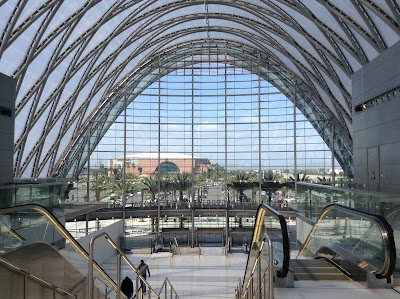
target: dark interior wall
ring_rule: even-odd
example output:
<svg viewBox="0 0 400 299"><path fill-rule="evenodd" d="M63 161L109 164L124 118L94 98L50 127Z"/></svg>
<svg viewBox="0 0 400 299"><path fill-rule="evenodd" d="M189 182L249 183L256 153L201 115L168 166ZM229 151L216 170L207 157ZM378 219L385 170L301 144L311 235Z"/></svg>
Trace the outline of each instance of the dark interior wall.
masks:
<svg viewBox="0 0 400 299"><path fill-rule="evenodd" d="M397 43L354 74L352 78L353 106L353 152L355 176L354 180L367 190L388 193L400 193L400 43Z"/></svg>
<svg viewBox="0 0 400 299"><path fill-rule="evenodd" d="M16 80L1 73L0 74L0 133L1 139L0 146L0 185L6 183L12 182L13 178L13 159L14 137L15 104L16 94Z"/></svg>

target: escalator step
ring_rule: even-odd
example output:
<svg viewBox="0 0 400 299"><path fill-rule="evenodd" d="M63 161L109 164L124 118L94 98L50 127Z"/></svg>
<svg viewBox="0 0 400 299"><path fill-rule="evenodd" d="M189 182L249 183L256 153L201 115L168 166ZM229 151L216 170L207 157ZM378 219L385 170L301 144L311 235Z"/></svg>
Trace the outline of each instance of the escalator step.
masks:
<svg viewBox="0 0 400 299"><path fill-rule="evenodd" d="M353 281L342 273L331 274L323 273L295 273L294 276L294 280L297 281L337 281L346 282Z"/></svg>
<svg viewBox="0 0 400 299"><path fill-rule="evenodd" d="M294 272L294 277L295 281L317 281L346 282L352 281L352 280L326 261L322 259L313 259L308 260L291 260L291 267Z"/></svg>

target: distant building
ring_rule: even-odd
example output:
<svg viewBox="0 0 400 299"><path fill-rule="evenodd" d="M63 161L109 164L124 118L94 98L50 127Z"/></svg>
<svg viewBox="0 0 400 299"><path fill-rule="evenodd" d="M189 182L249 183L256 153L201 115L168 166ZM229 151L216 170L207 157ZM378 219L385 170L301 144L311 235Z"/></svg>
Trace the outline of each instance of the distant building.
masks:
<svg viewBox="0 0 400 299"><path fill-rule="evenodd" d="M210 160L179 153L141 153L139 154L125 156L126 173L130 173L135 175L148 174L152 174L159 171L159 164L161 172L175 173L192 172L192 166L196 173L207 173L211 166ZM108 165L109 170L114 172L122 169L124 162L124 157L120 157L109 160Z"/></svg>

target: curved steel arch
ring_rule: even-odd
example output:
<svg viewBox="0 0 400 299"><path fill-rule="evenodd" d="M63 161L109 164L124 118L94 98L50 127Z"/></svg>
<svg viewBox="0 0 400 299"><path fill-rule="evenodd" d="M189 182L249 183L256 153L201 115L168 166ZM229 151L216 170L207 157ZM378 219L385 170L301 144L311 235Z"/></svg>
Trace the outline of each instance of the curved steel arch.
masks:
<svg viewBox="0 0 400 299"><path fill-rule="evenodd" d="M84 134L84 133L80 131L78 132L76 132L78 133L74 135L78 136L82 134ZM104 82L102 82L98 85L100 85L104 84ZM329 112L327 111L324 113L326 114ZM324 105L322 103L321 101L321 105ZM81 128L82 128L82 126L78 126Z"/></svg>
<svg viewBox="0 0 400 299"><path fill-rule="evenodd" d="M57 64L58 63L59 63L64 59L61 57L65 57L65 55L69 53L80 43L79 40L82 42L81 36L78 40L69 47L68 48L58 59L57 57L57 62L55 65L56 68ZM32 95L32 92L36 92L35 91L38 87L39 86L43 84L44 79L42 78L41 77L41 82L39 82L35 85L35 89L32 89L31 92L26 95L25 96L25 100L29 100ZM132 26L137 22L135 22L130 21L130 26L129 24L121 23L121 27ZM185 5L187 6L191 5L189 6L197 5L203 1L191 1L189 5ZM162 12L164 13L162 10L158 11L159 10L155 10L148 13L147 17L158 12ZM89 30L91 31L85 32L84 36L88 37L87 36L90 32L92 36L93 35L93 31L97 31L94 29ZM21 104L19 104L17 108L17 114L21 108ZM238 7L230 3L226 4L225 2L225 5L236 7ZM96 51L101 51L102 49L97 47ZM174 8L174 10L181 8L179 6L178 8ZM119 34L117 29L115 34ZM315 58L311 57L312 61ZM27 101L22 101L23 104ZM156 14L155 18L159 16L157 15ZM262 8L258 7L256 8L260 9ZM140 17L139 19L136 21L140 21ZM13 74L16 76L17 74L18 73ZM102 22L98 22L99 24ZM325 52L327 51L325 48ZM46 78L46 76L43 77ZM214 1L217 2L219 1Z"/></svg>
<svg viewBox="0 0 400 299"><path fill-rule="evenodd" d="M22 0L11 3L0 1L0 6L10 9L0 11L0 18L7 21L2 28L0 47L1 65L10 66L4 70L6 74L18 79L17 112L17 122L26 124L16 137L15 150L15 177L28 176L34 177L55 173L53 167L59 165L65 148L71 148L80 130L104 103L111 92L136 68L161 51L181 47L184 43L178 39L197 40L202 33L205 37L202 42L208 43L220 33L226 33L229 38L252 48L264 55L276 56L283 70L297 76L303 87L310 95L308 109L316 109L334 124L335 136L341 136L351 154L351 87L348 83L352 74L364 64L400 39L400 10L398 1L389 1L382 6L370 0L351 0L349 8L332 0L317 0L320 9L314 10L311 3L298 0L257 1L201 0L152 1L142 0L109 0L106 5L101 1L85 1L68 15L59 14L69 2L52 0L40 2L35 11L24 13L29 1ZM148 56L132 64L136 56L123 56L127 60L119 61L119 53L133 45L135 37L138 48ZM14 48L19 46L21 36L29 46L22 51L14 52L17 63L8 60ZM90 18L97 10L102 12L90 28L79 22L84 18ZM39 74L28 73L30 66L41 63L47 67ZM61 79L50 93L46 92L51 84L51 76L59 72ZM185 26L196 19L204 19L204 25L188 27L179 32L178 25ZM99 40L98 33L111 23L117 23L112 30ZM53 145L47 147L46 142L50 133L57 136ZM64 146L60 141L68 131L68 145ZM79 83L71 90L67 88L71 82L80 79ZM90 89L83 102L80 98L84 89ZM297 16L305 17L311 24L300 22ZM285 49L286 43L294 48L293 54ZM132 37L120 38L121 34L131 32ZM337 23L328 23L324 16L328 16ZM165 28L170 28L174 33L166 35ZM341 161L352 161L347 157L342 157ZM85 49L93 43L91 52ZM243 27L241 31L235 28L238 24ZM52 52L44 56L51 46ZM100 55L106 50L109 56ZM318 126L320 133L325 125ZM117 48L110 52L110 45ZM30 32L32 28L37 28L35 33ZM8 15L1 14L8 10ZM63 66L67 60L68 67ZM33 132L39 128L40 132Z"/></svg>
<svg viewBox="0 0 400 299"><path fill-rule="evenodd" d="M41 139L37 142L28 155L26 159L24 164L21 167L21 171L24 171L24 169L29 162L33 157L36 153L36 155L40 155L41 151L40 150L41 146L42 146L46 136L42 135ZM39 115L39 117L37 114L33 116L32 120L32 124L34 124L39 118L40 114ZM42 113L44 112L47 107L46 103L41 107L43 108L38 111L38 113ZM161 26L162 30L162 31L166 31L170 27ZM91 67L89 67L85 70L85 74L86 74L87 74ZM114 58L118 55L116 54L115 55L111 55L108 57ZM54 102L52 101L48 101L48 105L49 104L53 103L53 108L54 106ZM279 51L283 52L285 51L284 49L280 47ZM87 75L84 75L83 80L81 80L81 83L85 81L85 76ZM279 46L277 42L273 43L275 46ZM147 44L145 40L142 44ZM20 140L17 140L17 145L18 145ZM47 160L45 156L44 162ZM315 77L316 80L318 80L318 77ZM225 31L229 33L229 30ZM37 169L40 171L41 169L42 168ZM40 164L43 165L43 162ZM129 40L126 42L130 42ZM47 122L49 121L47 118ZM139 37L136 38L140 38L140 35ZM250 40L250 38L247 39ZM273 39L270 40L273 41ZM76 90L79 91L79 89ZM31 175L34 176L34 174ZM200 30L201 32L201 27ZM195 29L198 30L200 29ZM221 31L223 30L218 30ZM35 162L37 161L36 159Z"/></svg>
<svg viewBox="0 0 400 299"><path fill-rule="evenodd" d="M311 55L304 50L300 50L304 53L304 56L307 60L312 61L320 67L314 67L314 70L317 71L317 69L323 69L327 76L335 78L337 77L326 67L322 65L319 61L315 60ZM47 106L46 102L35 114L32 121L34 123L41 115ZM160 29L161 27L163 32L169 29L171 25L160 24ZM247 19L242 18L236 21L239 23L246 24L248 23L243 22ZM225 17L230 17L231 21L232 20L236 19L232 16L224 15L223 14L222 19ZM100 68L106 63L105 59L96 69ZM115 58L119 53L114 53L116 54L111 55L107 58ZM92 51L93 55L98 55L99 51ZM294 45L294 42L291 40L286 40L290 43ZM210 19L214 17L218 18L218 16L211 15ZM150 28L150 31L154 31L156 28ZM341 111L349 116L347 111ZM141 38L140 34L139 36L135 37L136 39ZM280 45L276 42L273 43L277 46ZM94 66L92 65L86 69L92 68ZM52 93L52 97L58 94ZM121 50L123 45L122 46L117 50ZM198 19L197 15L194 19ZM96 61L96 59L92 59L92 61ZM285 50L281 49L282 53ZM337 84L340 83L336 80ZM272 38L270 41L274 41ZM131 42L128 39L127 42ZM258 32L261 34L263 32ZM341 104L337 103L339 106ZM171 24L174 25L175 23ZM263 24L256 24L259 25ZM191 20L193 19L188 19ZM300 48L302 47L297 47ZM17 143L18 145L18 140Z"/></svg>

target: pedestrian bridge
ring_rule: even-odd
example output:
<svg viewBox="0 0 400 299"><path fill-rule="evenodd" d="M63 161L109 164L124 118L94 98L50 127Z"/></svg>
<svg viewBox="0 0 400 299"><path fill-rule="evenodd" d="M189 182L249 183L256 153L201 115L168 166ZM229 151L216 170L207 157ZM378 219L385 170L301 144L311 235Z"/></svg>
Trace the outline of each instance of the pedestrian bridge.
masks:
<svg viewBox="0 0 400 299"><path fill-rule="evenodd" d="M181 202L163 202L159 205L156 203L151 204L147 203L138 203L130 204L125 207L118 207L113 204L107 203L69 203L64 205L64 216L66 221L83 221L113 219L122 219L125 212L125 218L182 217L255 217L259 203L253 202L229 202L216 200L218 201ZM274 207L278 210L285 216L295 216L296 211L291 208L287 205L281 205Z"/></svg>

